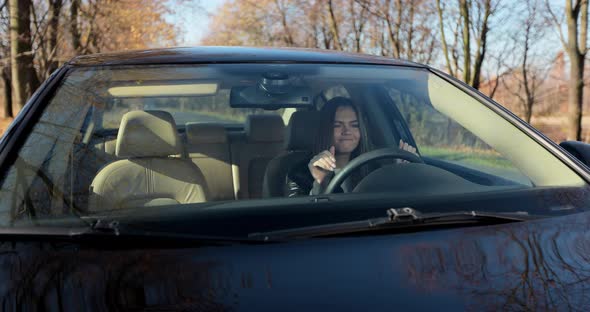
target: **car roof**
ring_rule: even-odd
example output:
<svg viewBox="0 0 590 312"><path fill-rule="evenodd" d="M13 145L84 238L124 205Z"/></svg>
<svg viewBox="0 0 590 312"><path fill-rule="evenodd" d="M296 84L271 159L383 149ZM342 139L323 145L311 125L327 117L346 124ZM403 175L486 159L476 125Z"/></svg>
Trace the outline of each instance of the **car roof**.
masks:
<svg viewBox="0 0 590 312"><path fill-rule="evenodd" d="M267 62L319 63L363 64L394 65L417 67L428 67L424 65L404 60L395 59L379 56L314 49L292 48L232 47L202 47L188 47L142 50L86 55L74 57L68 64L78 66L123 65L156 64L216 63L233 63L244 62L248 63Z"/></svg>

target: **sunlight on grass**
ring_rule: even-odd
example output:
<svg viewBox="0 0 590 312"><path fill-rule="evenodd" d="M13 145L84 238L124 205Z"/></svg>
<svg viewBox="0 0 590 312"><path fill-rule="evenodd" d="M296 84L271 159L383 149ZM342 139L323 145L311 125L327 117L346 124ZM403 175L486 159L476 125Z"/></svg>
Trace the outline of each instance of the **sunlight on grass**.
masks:
<svg viewBox="0 0 590 312"><path fill-rule="evenodd" d="M506 169L513 169L514 167L509 161L503 158L500 154L495 151L491 150L474 149L466 147L455 148L447 147L420 146L420 151L422 155L437 158L443 160L455 162L473 164L473 165L499 168Z"/></svg>

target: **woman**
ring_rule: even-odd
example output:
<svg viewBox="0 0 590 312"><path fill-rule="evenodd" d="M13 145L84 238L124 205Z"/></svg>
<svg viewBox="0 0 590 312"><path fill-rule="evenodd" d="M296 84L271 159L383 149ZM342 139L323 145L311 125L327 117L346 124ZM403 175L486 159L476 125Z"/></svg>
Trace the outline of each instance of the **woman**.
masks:
<svg viewBox="0 0 590 312"><path fill-rule="evenodd" d="M349 99L342 97L335 97L328 101L320 111L320 121L319 134L315 146L314 155L307 164L300 164L288 173L287 189L289 197L300 195L314 195L321 194L332 178L336 174L354 158L370 150L370 143L367 131L363 123L363 119L358 108ZM341 185L337 192L350 192L370 170L366 165L351 174ZM400 140L400 148L416 153L416 149Z"/></svg>
<svg viewBox="0 0 590 312"><path fill-rule="evenodd" d="M362 117L354 104L349 99L342 97L335 97L326 103L320 112L320 120L319 135L316 141L314 155L308 163L297 166L288 174L288 196L319 194L327 185L333 176L352 159L369 150L369 143L367 132L364 127ZM354 173L343 184L341 191L351 191L353 186L367 173L364 168Z"/></svg>

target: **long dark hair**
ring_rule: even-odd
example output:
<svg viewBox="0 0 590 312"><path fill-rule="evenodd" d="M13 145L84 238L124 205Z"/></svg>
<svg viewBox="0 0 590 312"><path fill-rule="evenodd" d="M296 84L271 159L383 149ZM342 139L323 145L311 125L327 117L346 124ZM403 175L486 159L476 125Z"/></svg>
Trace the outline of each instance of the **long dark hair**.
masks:
<svg viewBox="0 0 590 312"><path fill-rule="evenodd" d="M325 105L320 109L319 132L314 149L314 154L317 154L325 150L327 150L334 145L334 123L336 111L341 107L349 107L353 109L356 114L359 125L360 137L359 144L351 154L350 160L370 150L370 143L368 134L364 119L360 109L349 99L344 97L334 97L325 103ZM353 181L355 185L365 176L368 174L368 168L365 166L357 172L351 175Z"/></svg>

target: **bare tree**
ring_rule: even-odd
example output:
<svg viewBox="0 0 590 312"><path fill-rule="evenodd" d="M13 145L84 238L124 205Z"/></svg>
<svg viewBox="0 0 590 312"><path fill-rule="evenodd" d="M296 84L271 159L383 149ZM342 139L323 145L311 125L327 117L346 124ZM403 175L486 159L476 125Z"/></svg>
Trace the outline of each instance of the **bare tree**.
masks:
<svg viewBox="0 0 590 312"><path fill-rule="evenodd" d="M70 9L70 32L72 39L72 46L74 51L79 52L81 51L81 35L79 30L78 21L80 3L80 0L71 0Z"/></svg>
<svg viewBox="0 0 590 312"><path fill-rule="evenodd" d="M585 57L588 51L587 42L588 20L588 0L574 0L565 0L565 18L567 26L567 41L561 29L562 21L557 16L548 0L546 0L546 6L550 16L557 29L561 41L565 51L568 55L570 62L569 96L567 126L567 140L581 140L582 126L582 113Z"/></svg>
<svg viewBox="0 0 590 312"><path fill-rule="evenodd" d="M503 82L504 78L514 73L514 64L509 64L505 61L513 54L513 47L504 44L503 46L489 54L486 58L486 69L482 70L483 76L482 89L479 91L485 92L490 98L494 99L498 90L502 91L505 85ZM483 88L484 85L487 88Z"/></svg>
<svg viewBox="0 0 590 312"><path fill-rule="evenodd" d="M536 103L540 87L546 79L547 75L548 66L540 66L534 54L535 43L537 42L544 36L545 24L540 15L538 0L526 0L523 14L524 18L521 23L523 26L522 31L512 36L515 46L514 50L520 52L519 65L518 73L510 77L517 83L505 83L506 89L517 98L523 113L524 120L528 123L530 123L533 111L533 107Z"/></svg>
<svg viewBox="0 0 590 312"><path fill-rule="evenodd" d="M287 18L288 12L287 13L288 7L284 2L283 2L279 0L275 0L275 4L278 11L280 15L281 23L283 30L283 37L286 45L288 46L292 46L295 44L291 30L291 28L288 22Z"/></svg>
<svg viewBox="0 0 590 312"><path fill-rule="evenodd" d="M327 4L329 16L330 25L330 29L333 36L334 40L335 49L339 50L343 50L343 45L341 39L339 27L332 0L327 0Z"/></svg>
<svg viewBox="0 0 590 312"><path fill-rule="evenodd" d="M0 7L0 34L2 34L0 38L0 74L2 93L2 99L0 99L0 118L6 118L13 117L12 102L11 76L10 53L10 42L9 37L10 21L7 2L3 1Z"/></svg>
<svg viewBox="0 0 590 312"><path fill-rule="evenodd" d="M366 7L361 5L359 9L359 7L355 0L349 0L349 14L351 19L350 21L354 36L354 51L359 53L363 51L361 42L363 35L364 30L368 23L368 11Z"/></svg>
<svg viewBox="0 0 590 312"><path fill-rule="evenodd" d="M487 41L488 39L490 18L495 12L496 7L492 5L491 0L459 0L457 10L459 14L454 14L442 4L440 0L436 0L436 8L439 19L439 29L441 37L443 53L449 73L455 76L461 76L464 81L477 89L480 87L481 79L481 73L487 50ZM454 41L450 42L449 41L447 28L452 30ZM447 27L449 21L454 27ZM460 40L456 39L460 36Z"/></svg>
<svg viewBox="0 0 590 312"><path fill-rule="evenodd" d="M425 63L429 63L432 59L434 53L436 40L432 26L429 21L434 20L434 12L428 4L428 1L416 0L403 1L399 0L355 0L361 7L369 13L371 17L368 29L367 34L372 39L372 49L375 53L396 58L403 58Z"/></svg>
<svg viewBox="0 0 590 312"><path fill-rule="evenodd" d="M47 32L48 37L47 41L47 45L45 50L47 54L47 65L43 76L46 78L54 71L58 68L58 63L56 59L58 47L58 42L59 24L60 16L63 4L63 0L49 0L49 14Z"/></svg>
<svg viewBox="0 0 590 312"><path fill-rule="evenodd" d="M15 111L19 111L24 105L26 101L38 87L39 83L33 63L33 61L30 22L31 0L9 0L10 20L10 33L11 55L11 68L13 96L13 103Z"/></svg>

